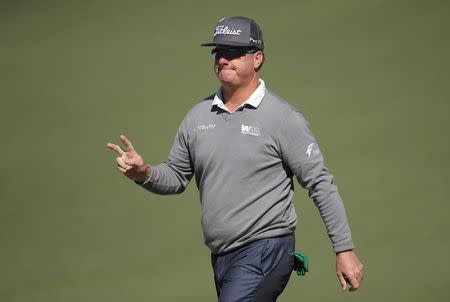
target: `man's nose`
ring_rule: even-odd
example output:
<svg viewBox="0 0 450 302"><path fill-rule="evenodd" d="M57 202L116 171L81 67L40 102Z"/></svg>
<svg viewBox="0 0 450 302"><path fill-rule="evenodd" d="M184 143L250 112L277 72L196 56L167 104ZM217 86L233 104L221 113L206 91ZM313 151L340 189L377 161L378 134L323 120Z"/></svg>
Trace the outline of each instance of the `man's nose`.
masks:
<svg viewBox="0 0 450 302"><path fill-rule="evenodd" d="M229 63L229 61L226 57L222 56L218 57L216 57L216 59L217 63L221 65L225 65Z"/></svg>

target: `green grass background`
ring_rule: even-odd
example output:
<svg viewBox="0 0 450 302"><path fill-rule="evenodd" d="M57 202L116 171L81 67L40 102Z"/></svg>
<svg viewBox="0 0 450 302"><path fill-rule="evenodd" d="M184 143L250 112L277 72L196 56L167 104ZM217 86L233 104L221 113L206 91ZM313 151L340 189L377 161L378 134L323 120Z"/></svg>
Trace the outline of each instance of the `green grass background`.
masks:
<svg viewBox="0 0 450 302"><path fill-rule="evenodd" d="M268 87L301 109L310 122L344 199L358 252L365 266L364 286L356 293L341 293L335 275L333 253L322 223L312 203L298 185L295 201L298 214L297 245L310 256L311 272L303 279L294 276L279 301L450 301L449 181L450 177L450 98L450 2L442 0L355 0L206 1L2 0L0 6L0 134L2 139L0 174L0 302L69 301L216 301L208 250L203 244L200 223L200 206L194 182L183 195L161 197L142 190L116 171L113 153L106 148L106 142L118 142L118 134L126 133L150 164L165 160L178 125L189 108L199 100L217 89L218 83L212 71L212 57L199 44L210 40L214 24L223 15L247 15L257 19L264 31L267 59L261 75Z"/></svg>

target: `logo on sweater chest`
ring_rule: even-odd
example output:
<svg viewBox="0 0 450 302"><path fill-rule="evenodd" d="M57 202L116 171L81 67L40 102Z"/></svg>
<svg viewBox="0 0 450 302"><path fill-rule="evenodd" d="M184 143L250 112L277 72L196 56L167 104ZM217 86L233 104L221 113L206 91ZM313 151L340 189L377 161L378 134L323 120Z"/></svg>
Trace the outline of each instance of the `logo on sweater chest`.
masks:
<svg viewBox="0 0 450 302"><path fill-rule="evenodd" d="M209 124L207 125L197 125L192 131L195 133L204 133L208 132L212 130L216 127L216 124Z"/></svg>
<svg viewBox="0 0 450 302"><path fill-rule="evenodd" d="M255 136L260 136L261 132L260 133L260 128L253 126L252 126L241 124L241 133L244 134Z"/></svg>

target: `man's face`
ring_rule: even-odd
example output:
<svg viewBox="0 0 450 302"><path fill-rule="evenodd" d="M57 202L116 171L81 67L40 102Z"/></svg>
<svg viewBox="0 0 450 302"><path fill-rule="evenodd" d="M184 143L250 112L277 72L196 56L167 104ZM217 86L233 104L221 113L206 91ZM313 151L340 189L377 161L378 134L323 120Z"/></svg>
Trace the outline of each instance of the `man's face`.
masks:
<svg viewBox="0 0 450 302"><path fill-rule="evenodd" d="M231 86L235 87L244 86L250 82L256 76L256 68L261 64L263 55L262 52L256 49L221 45L217 45L212 51L214 58L214 70L218 78L223 85Z"/></svg>

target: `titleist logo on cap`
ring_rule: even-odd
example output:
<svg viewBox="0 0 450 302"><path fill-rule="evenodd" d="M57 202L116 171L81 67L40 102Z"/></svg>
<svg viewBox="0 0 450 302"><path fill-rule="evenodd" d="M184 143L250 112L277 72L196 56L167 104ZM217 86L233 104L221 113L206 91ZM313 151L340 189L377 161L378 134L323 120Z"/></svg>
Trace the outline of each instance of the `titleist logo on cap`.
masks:
<svg viewBox="0 0 450 302"><path fill-rule="evenodd" d="M215 37L217 35L240 35L242 31L243 30L231 28L227 27L229 26L220 25L218 26L216 26L215 31L213 36Z"/></svg>
<svg viewBox="0 0 450 302"><path fill-rule="evenodd" d="M209 46L224 45L240 47L255 47L261 50L264 50L264 45L262 32L258 24L253 20L247 17L239 16L221 18L216 24L213 31L213 41L208 43L201 44L201 46Z"/></svg>

